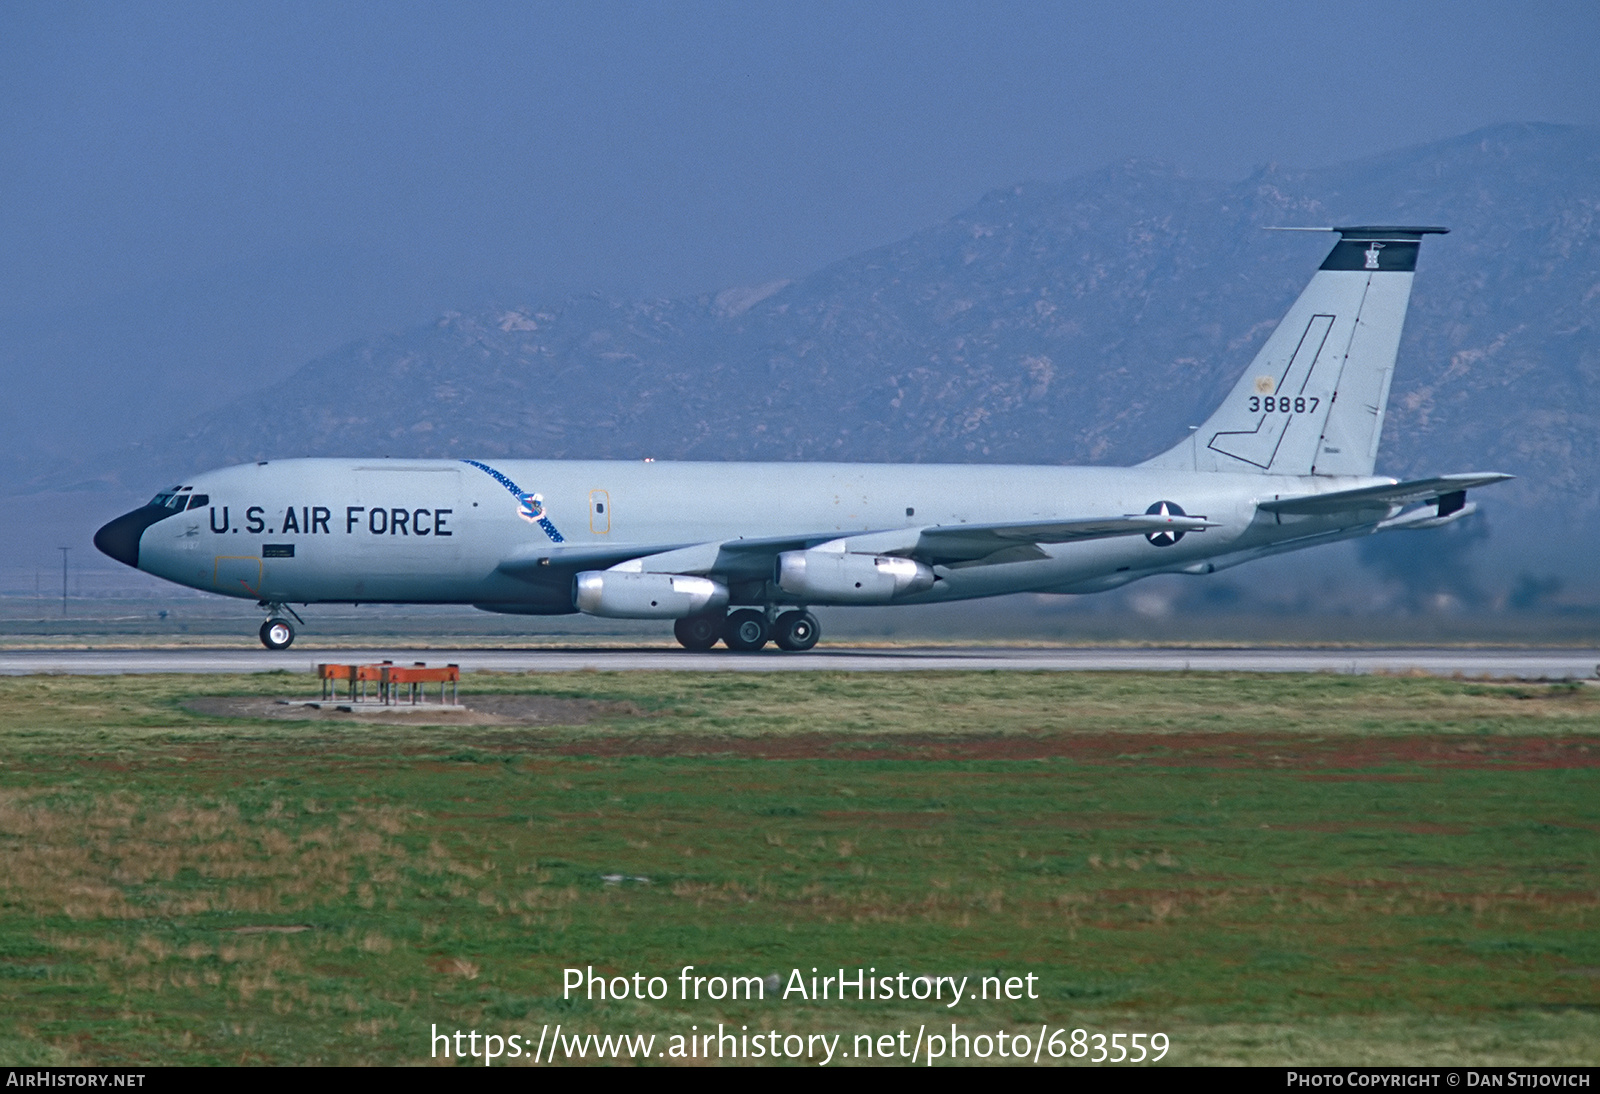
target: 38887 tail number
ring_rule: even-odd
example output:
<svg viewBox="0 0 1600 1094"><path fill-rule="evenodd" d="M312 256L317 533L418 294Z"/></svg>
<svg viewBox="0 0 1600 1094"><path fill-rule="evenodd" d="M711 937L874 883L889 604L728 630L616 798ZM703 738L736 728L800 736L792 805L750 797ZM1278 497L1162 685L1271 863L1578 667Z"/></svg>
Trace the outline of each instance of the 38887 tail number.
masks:
<svg viewBox="0 0 1600 1094"><path fill-rule="evenodd" d="M1269 396L1250 396L1248 409L1253 412L1263 411L1271 413L1299 413L1314 412L1321 399L1315 396Z"/></svg>

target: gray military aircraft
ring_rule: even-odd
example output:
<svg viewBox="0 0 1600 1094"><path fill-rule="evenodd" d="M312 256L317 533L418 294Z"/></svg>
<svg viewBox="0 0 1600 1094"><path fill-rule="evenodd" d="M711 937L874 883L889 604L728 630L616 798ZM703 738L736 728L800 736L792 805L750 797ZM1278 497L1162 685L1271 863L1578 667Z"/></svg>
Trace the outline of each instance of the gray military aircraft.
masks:
<svg viewBox="0 0 1600 1094"><path fill-rule="evenodd" d="M100 527L94 544L115 560L182 585L255 601L269 614L259 637L272 650L291 645L293 603L453 603L499 613L674 620L677 639L690 650L814 647L821 632L809 606L933 603L1023 592L1075 594L1104 591L1156 573L1206 574L1266 556L1388 530L1434 528L1474 512L1464 492L1511 477L1494 473L1457 474L1406 482L1372 475L1421 239L1443 227L1330 228L1340 239L1222 405L1182 443L1134 467L483 460L289 459L209 471Z"/></svg>

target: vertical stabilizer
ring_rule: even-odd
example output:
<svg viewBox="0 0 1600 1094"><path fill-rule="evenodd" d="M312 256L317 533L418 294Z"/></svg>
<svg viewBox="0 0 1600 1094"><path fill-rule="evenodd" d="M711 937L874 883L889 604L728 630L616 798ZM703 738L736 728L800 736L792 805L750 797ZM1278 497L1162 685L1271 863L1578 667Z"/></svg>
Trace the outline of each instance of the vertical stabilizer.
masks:
<svg viewBox="0 0 1600 1094"><path fill-rule="evenodd" d="M1362 227L1333 228L1341 238L1224 402L1188 440L1142 466L1289 475L1370 475L1374 468L1386 404L1422 235L1447 232L1443 227Z"/></svg>

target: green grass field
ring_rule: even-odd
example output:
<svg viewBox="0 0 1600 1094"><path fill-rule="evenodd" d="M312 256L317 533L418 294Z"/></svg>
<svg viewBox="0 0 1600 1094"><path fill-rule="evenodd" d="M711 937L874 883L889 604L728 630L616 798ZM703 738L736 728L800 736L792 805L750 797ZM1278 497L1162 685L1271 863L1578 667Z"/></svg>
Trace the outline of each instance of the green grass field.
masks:
<svg viewBox="0 0 1600 1094"><path fill-rule="evenodd" d="M919 1029L1167 1033L1170 1063L1597 1063L1600 1054L1600 687L1379 677L1089 674L576 674L469 677L462 695L523 692L599 701L586 724L552 727L404 727L218 718L184 709L193 696L309 694L306 676L0 678L0 1064L427 1063L432 1026L535 1038L547 1023L573 1032L681 1034L714 1026L853 1036ZM677 973L687 963L705 977L855 969L962 976L1036 974L1038 999L937 1002L678 1001ZM563 967L668 978L674 993L661 1002L563 1000Z"/></svg>

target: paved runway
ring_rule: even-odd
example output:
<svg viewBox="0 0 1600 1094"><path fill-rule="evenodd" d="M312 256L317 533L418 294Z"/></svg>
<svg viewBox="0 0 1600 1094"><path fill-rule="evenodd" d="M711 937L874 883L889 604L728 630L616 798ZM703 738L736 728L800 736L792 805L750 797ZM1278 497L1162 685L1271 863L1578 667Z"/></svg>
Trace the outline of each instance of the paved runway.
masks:
<svg viewBox="0 0 1600 1094"><path fill-rule="evenodd" d="M1344 649L1269 648L1249 649L1170 649L985 647L819 648L807 654L786 654L770 649L759 654L697 653L657 647L605 648L575 646L519 649L297 649L279 653L242 649L86 650L36 650L0 652L0 674L240 673L310 669L318 662L372 662L387 659L400 663L458 664L465 670L544 672L584 670L763 671L926 671L930 670L1327 672L1348 674L1424 672L1428 675L1533 679L1595 678L1600 669L1600 649L1454 649L1450 648Z"/></svg>

